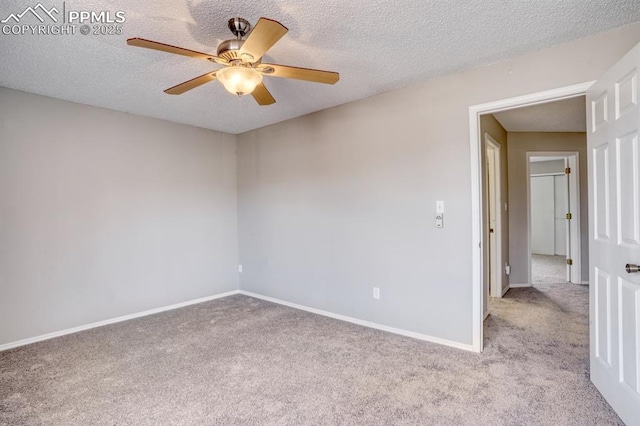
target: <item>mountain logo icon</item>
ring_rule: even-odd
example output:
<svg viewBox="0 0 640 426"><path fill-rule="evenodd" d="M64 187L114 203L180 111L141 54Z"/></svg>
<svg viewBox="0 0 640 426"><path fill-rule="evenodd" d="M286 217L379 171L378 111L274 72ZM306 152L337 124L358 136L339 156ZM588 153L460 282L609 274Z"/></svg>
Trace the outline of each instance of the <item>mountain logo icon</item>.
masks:
<svg viewBox="0 0 640 426"><path fill-rule="evenodd" d="M53 7L49 10L39 3L35 7L28 6L22 13L16 14L11 14L5 19L0 21L0 23L5 24L12 20L16 23L19 23L22 18L29 14L34 16L42 23L44 23L46 17L50 18L52 21L57 23L58 21L54 14L60 14L57 8Z"/></svg>

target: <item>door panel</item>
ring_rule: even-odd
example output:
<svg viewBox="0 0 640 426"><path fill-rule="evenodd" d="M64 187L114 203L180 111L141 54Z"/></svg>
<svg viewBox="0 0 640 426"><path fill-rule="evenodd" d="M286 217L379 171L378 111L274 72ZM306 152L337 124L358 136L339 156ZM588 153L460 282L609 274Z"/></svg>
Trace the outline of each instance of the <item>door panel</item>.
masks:
<svg viewBox="0 0 640 426"><path fill-rule="evenodd" d="M593 191L594 211L592 216L595 227L595 233L596 239L604 241L608 240L610 235L609 206L610 202L609 197L609 165L608 144L602 144L593 149L593 163L592 168L595 186Z"/></svg>
<svg viewBox="0 0 640 426"><path fill-rule="evenodd" d="M640 398L640 366L637 361L639 356L638 349L636 344L640 327L638 323L640 288L627 280L619 278L618 304L620 319L619 341L620 365L620 382L626 385L633 394Z"/></svg>
<svg viewBox="0 0 640 426"><path fill-rule="evenodd" d="M637 92L636 88L637 82L637 74L636 69L634 69L617 83L615 87L616 99L616 120L624 114L628 112L633 113L633 107L637 105Z"/></svg>
<svg viewBox="0 0 640 426"><path fill-rule="evenodd" d="M617 166L616 180L618 208L618 227L617 231L618 243L632 247L637 247L640 243L640 228L639 223L640 219L639 196L639 184L638 180L640 179L638 167L638 134L634 131L617 140L616 158Z"/></svg>
<svg viewBox="0 0 640 426"><path fill-rule="evenodd" d="M595 340L596 358L607 368L611 367L611 300L610 275L596 267L595 270L595 312L597 327L595 331Z"/></svg>
<svg viewBox="0 0 640 426"><path fill-rule="evenodd" d="M595 98L592 102L592 108L591 108L593 120L592 121L592 132L594 133L607 123L608 119L608 110L607 106L608 102L607 93L608 92L604 91Z"/></svg>
<svg viewBox="0 0 640 426"><path fill-rule="evenodd" d="M638 145L638 130L640 126L640 111L638 104L637 70L640 65L640 44L626 55L594 84L587 93L589 188L589 210L591 222L589 229L590 267L590 294L591 380L627 425L640 425L640 274L625 272L625 263L640 264L640 151Z"/></svg>

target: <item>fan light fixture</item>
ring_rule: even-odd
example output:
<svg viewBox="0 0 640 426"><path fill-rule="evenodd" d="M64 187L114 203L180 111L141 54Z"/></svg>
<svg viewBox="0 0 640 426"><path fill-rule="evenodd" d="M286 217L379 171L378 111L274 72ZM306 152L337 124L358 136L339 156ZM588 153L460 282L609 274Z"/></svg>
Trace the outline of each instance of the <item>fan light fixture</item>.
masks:
<svg viewBox="0 0 640 426"><path fill-rule="evenodd" d="M216 76L220 82L224 85L225 89L229 92L236 95L241 96L252 93L256 86L262 82L262 74L250 68L242 66L230 66L217 71Z"/></svg>

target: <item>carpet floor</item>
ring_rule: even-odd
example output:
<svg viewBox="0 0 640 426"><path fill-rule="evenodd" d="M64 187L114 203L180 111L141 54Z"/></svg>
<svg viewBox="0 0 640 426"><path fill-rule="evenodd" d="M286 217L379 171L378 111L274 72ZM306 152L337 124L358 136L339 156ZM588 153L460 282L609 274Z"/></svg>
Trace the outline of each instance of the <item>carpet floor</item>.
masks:
<svg viewBox="0 0 640 426"><path fill-rule="evenodd" d="M545 283L567 283L566 274L567 267L566 262L566 256L532 254L531 262L532 272L532 284Z"/></svg>
<svg viewBox="0 0 640 426"><path fill-rule="evenodd" d="M78 333L10 350L0 353L0 424L7 425L324 425L619 425L623 424L588 380L588 349L587 286L541 284L535 288L511 289L503 299L493 299L485 328L485 352L476 354L374 330L239 295Z"/></svg>

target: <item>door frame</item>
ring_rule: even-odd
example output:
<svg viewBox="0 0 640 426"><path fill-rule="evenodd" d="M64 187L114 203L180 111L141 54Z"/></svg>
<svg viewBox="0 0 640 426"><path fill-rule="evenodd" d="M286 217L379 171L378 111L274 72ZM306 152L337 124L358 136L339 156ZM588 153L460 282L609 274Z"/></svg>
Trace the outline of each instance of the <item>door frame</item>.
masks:
<svg viewBox="0 0 640 426"><path fill-rule="evenodd" d="M492 138L490 134L485 132L485 147L487 158L487 162L493 161L493 172L491 178L494 188L494 198L493 202L494 206L495 217L494 240L496 243L494 249L490 246L488 251L489 259L492 268L494 272L493 276L489 275L490 281L489 296L501 298L503 294L503 269L502 265L503 261L502 248L502 205L501 168L501 146ZM487 184L487 200L490 201L490 188ZM485 220L485 225L487 228L487 235L490 239L489 230L489 223Z"/></svg>
<svg viewBox="0 0 640 426"><path fill-rule="evenodd" d="M580 207L580 197L579 152L575 151L526 151L527 177L526 193L527 207L527 257L528 284L532 287L532 254L531 235L532 231L531 224L531 184L530 161L530 157L565 157L568 161L571 172L569 175L569 187L568 202L571 207L572 218L567 227L570 237L567 241L567 246L570 248L568 254L574 262L569 268L570 272L570 283L582 284L581 275L581 239L580 230L581 226Z"/></svg>
<svg viewBox="0 0 640 426"><path fill-rule="evenodd" d="M485 260L482 251L485 243L483 235L483 225L482 177L484 166L481 161L481 145L482 137L480 127L480 115L497 112L518 107L529 106L585 95L587 90L595 81L591 81L583 83L501 100L470 106L469 111L471 190L472 222L472 341L472 347L475 352L483 352L483 318L484 314L483 299L483 273Z"/></svg>

